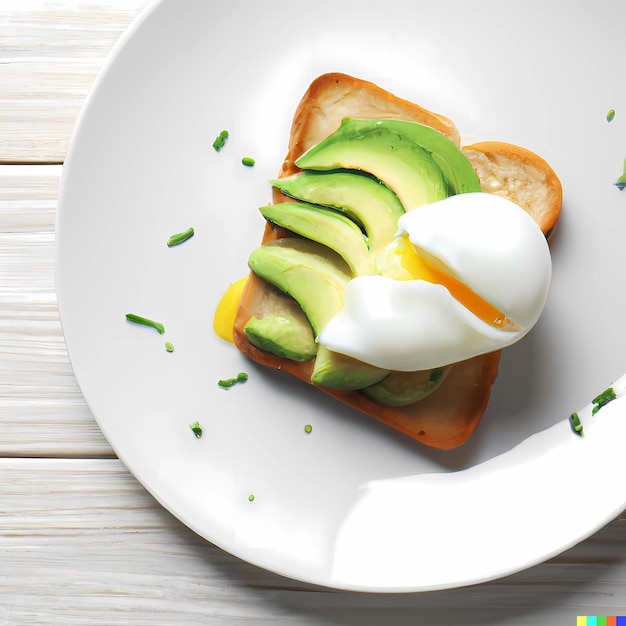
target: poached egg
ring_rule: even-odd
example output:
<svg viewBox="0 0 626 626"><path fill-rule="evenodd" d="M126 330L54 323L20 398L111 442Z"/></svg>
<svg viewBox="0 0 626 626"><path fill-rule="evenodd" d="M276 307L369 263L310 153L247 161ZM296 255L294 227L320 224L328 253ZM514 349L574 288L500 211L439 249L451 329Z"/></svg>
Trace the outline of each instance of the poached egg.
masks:
<svg viewBox="0 0 626 626"><path fill-rule="evenodd" d="M442 200L414 208L399 218L396 239L378 254L376 275L355 277L346 286L343 307L320 332L318 342L331 350L381 368L402 371L433 369L512 345L528 333L538 320L546 303L551 279L551 256L545 237L531 216L514 202L493 194L476 192L454 195Z"/></svg>

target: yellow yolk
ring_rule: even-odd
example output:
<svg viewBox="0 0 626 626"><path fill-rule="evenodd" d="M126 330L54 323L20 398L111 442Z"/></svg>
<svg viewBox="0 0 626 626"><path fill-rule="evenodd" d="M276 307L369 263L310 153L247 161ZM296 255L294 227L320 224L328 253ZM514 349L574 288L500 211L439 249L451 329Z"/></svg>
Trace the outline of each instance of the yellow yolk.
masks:
<svg viewBox="0 0 626 626"><path fill-rule="evenodd" d="M437 267L418 252L405 234L396 240L396 244L393 249L393 253L399 256L397 260L402 270L392 277L405 280L415 280L419 279L442 285L447 288L451 295L484 322L502 330L515 331L521 330L519 325L473 291L465 284Z"/></svg>
<svg viewBox="0 0 626 626"><path fill-rule="evenodd" d="M214 317L214 331L220 338L233 343L233 328L238 304L243 290L249 276L246 276L241 279L231 284L221 299L216 309Z"/></svg>

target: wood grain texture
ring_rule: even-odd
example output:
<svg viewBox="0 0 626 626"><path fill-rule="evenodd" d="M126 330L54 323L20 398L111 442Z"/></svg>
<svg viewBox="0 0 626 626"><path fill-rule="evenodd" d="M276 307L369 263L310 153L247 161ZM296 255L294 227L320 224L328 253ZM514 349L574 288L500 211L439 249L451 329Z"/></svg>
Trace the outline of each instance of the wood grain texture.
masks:
<svg viewBox="0 0 626 626"><path fill-rule="evenodd" d="M0 4L0 122L0 162L59 163L63 161L76 120L85 97L115 42L148 1L104 0L100 2L11 2L4 0Z"/></svg>
<svg viewBox="0 0 626 626"><path fill-rule="evenodd" d="M0 165L0 313L0 456L113 456L112 450L102 435L85 403L79 388L68 356L57 309L54 273L56 199L62 166L36 165Z"/></svg>
<svg viewBox="0 0 626 626"><path fill-rule="evenodd" d="M461 589L422 594L362 594L333 591L285 579L245 563L198 537L162 508L126 471L118 460L0 459L0 624L132 625L199 624L313 624L402 626L415 623L437 626L494 624L523 625L575 624L576 614L626 614L626 600L623 593L626 576L626 521L615 520L592 538L551 561L501 580Z"/></svg>

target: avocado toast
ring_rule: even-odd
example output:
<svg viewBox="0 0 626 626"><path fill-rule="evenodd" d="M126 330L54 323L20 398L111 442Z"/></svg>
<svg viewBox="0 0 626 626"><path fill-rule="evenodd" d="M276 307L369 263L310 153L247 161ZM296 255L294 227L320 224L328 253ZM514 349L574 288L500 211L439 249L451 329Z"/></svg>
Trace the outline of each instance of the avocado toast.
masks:
<svg viewBox="0 0 626 626"><path fill-rule="evenodd" d="M256 362L285 371L317 387L341 401L427 445L445 450L463 444L475 429L486 408L497 372L500 350L431 370L404 372L386 370L331 351L315 341L322 328L342 306L344 289L352 277L375 274L380 253L396 234L398 217L408 209L462 192L482 191L481 178L461 148L458 130L450 120L393 95L370 82L335 73L323 75L312 83L297 108L293 120L287 156L273 185L273 204L260 208L267 221L260 246L249 255L251 272L236 311L233 336L236 347ZM545 233L554 231L561 197L552 200L551 221ZM559 181L549 167L545 177L552 184ZM493 169L481 164L483 176L493 177ZM498 189L515 200L514 191Z"/></svg>

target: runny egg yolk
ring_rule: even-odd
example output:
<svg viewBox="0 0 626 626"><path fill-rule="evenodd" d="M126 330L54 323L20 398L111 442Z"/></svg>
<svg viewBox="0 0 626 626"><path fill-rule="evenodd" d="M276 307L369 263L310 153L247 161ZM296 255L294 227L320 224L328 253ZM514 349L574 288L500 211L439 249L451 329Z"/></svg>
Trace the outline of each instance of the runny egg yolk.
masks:
<svg viewBox="0 0 626 626"><path fill-rule="evenodd" d="M407 233L396 239L392 249L402 270L392 277L404 280L416 280L420 279L445 286L453 297L484 322L504 331L520 331L520 326L458 279L437 267L423 255L419 254L409 239Z"/></svg>
<svg viewBox="0 0 626 626"><path fill-rule="evenodd" d="M231 284L230 286L222 297L216 309L214 316L214 331L220 338L233 343L233 328L237 309L243 289L247 281L248 275Z"/></svg>

